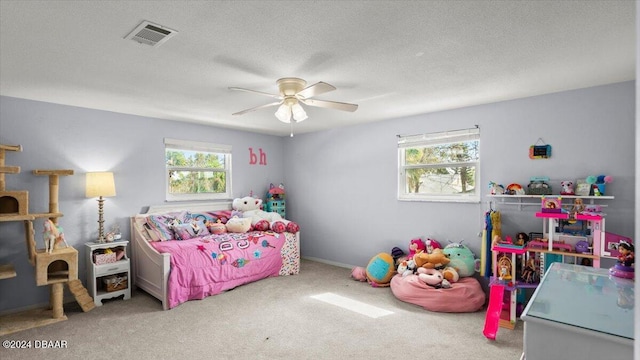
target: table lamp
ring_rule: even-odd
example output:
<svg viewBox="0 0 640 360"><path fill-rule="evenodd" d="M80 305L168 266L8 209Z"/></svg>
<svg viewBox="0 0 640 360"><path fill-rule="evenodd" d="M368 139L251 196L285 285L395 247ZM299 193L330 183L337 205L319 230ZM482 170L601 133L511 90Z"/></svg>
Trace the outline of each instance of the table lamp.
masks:
<svg viewBox="0 0 640 360"><path fill-rule="evenodd" d="M104 197L109 197L117 195L116 194L113 172L88 172L86 175L86 198L93 198L98 197L99 217L98 221L99 227L99 232L97 242L101 243L105 242L104 229L103 207L104 203Z"/></svg>

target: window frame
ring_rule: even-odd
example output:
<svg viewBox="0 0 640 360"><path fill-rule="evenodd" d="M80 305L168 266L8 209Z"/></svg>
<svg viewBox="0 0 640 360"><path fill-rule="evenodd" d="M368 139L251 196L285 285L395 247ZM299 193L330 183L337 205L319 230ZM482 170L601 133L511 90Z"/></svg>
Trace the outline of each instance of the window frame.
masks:
<svg viewBox="0 0 640 360"><path fill-rule="evenodd" d="M478 203L481 201L480 175L481 153L480 129L477 125L475 128L448 131L405 136L403 135L398 135L398 180L397 197L399 201L451 202ZM423 194L406 192L407 184L406 170L413 169L432 168L460 167L465 166L475 166L475 171L474 180L475 186L473 192L456 194ZM447 144L463 143L470 141L478 141L478 161L470 161L446 163L428 164L406 165L406 148L430 147Z"/></svg>
<svg viewBox="0 0 640 360"><path fill-rule="evenodd" d="M232 146L228 145L178 139L164 138L164 148L165 168L164 172L165 184L165 197L166 201L214 200L227 200L232 199ZM176 194L170 193L169 174L170 171L200 171L225 172L225 193L198 193ZM214 153L224 155L224 168L195 168L178 166L172 167L167 164L166 158L167 150L188 151Z"/></svg>

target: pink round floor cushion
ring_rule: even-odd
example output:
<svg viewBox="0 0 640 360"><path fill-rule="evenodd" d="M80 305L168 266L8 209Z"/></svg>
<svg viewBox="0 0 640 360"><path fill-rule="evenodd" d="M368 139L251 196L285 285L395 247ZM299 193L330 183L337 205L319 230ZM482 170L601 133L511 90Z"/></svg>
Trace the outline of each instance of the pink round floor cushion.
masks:
<svg viewBox="0 0 640 360"><path fill-rule="evenodd" d="M418 279L417 275L409 275L404 277L397 275L392 278L390 285L393 293L399 300L421 306L427 310L437 312L449 312L453 313L470 312L474 312L480 310L484 305L486 296L478 280L472 277L466 277L462 278L457 282L453 283L451 288L445 289L437 289L426 284Z"/></svg>

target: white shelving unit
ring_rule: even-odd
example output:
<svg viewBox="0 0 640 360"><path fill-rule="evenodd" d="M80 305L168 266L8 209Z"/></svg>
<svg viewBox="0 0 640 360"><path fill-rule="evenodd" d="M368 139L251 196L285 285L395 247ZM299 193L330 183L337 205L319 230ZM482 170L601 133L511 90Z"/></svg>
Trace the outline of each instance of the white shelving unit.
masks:
<svg viewBox="0 0 640 360"><path fill-rule="evenodd" d="M102 306L102 300L117 297L123 295L125 300L131 298L131 284L130 261L127 255L127 248L129 241L123 240L104 243L89 242L85 244L87 248L86 255L87 277L88 289L90 294L93 298L96 306ZM99 265L95 264L93 254L97 251L105 249L115 249L120 248L124 250L124 257L116 262L103 264ZM126 274L127 284L126 288L119 290L109 292L105 291L102 285L102 280L108 276L117 275L121 276Z"/></svg>
<svg viewBox="0 0 640 360"><path fill-rule="evenodd" d="M573 199L580 198L584 200L585 204L589 204L591 205L596 204L596 200L613 200L615 196L588 196L566 195L487 195L488 198L497 205L517 206L520 211L523 207L534 206L541 207L541 199L544 197L556 197L560 196L564 199ZM606 207L606 204L598 204L602 207Z"/></svg>

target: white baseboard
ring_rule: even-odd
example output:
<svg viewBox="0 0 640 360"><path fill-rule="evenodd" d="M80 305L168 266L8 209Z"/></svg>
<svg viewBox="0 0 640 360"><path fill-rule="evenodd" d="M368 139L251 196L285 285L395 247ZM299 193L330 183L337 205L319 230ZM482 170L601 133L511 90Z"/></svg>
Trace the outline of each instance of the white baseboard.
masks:
<svg viewBox="0 0 640 360"><path fill-rule="evenodd" d="M357 267L354 265L346 264L332 261L314 257L303 256L300 258L304 259L322 263L335 266L352 269L352 268Z"/></svg>

